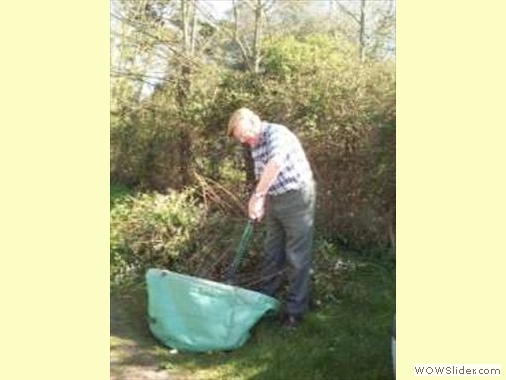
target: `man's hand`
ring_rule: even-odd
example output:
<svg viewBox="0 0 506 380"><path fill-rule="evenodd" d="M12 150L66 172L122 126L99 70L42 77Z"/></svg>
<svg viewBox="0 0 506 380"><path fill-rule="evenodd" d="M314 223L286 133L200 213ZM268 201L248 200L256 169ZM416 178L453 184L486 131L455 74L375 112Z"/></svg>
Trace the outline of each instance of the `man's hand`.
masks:
<svg viewBox="0 0 506 380"><path fill-rule="evenodd" d="M264 216L265 210L265 196L260 196L256 193L251 196L248 206L248 210L249 218L250 218L254 220L260 220Z"/></svg>
<svg viewBox="0 0 506 380"><path fill-rule="evenodd" d="M265 167L256 187L255 192L252 196L249 201L248 209L249 217L254 220L259 220L265 215L265 203L266 197L273 182L274 182L282 168L281 159L276 157L269 160Z"/></svg>

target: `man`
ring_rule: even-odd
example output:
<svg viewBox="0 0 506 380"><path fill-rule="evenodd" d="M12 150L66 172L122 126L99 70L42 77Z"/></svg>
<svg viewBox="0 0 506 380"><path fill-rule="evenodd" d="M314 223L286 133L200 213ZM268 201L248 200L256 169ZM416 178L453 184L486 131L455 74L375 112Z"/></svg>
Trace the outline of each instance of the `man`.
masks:
<svg viewBox="0 0 506 380"><path fill-rule="evenodd" d="M241 108L233 113L228 124L228 135L250 148L254 162L255 174L257 181L254 192L249 200L248 211L250 219L259 220L264 216L266 203L269 205L266 219L267 233L262 274L262 292L273 297L282 283L285 265L289 286L283 323L289 327L296 327L308 310L311 257L313 235L315 196L315 186L310 165L298 138L285 126L261 121L257 114L246 108Z"/></svg>

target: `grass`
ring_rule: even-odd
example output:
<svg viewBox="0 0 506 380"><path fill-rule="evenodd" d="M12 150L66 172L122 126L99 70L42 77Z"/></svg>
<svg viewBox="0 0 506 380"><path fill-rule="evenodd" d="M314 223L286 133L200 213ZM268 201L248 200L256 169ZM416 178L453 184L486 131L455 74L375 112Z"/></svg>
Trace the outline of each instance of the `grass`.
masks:
<svg viewBox="0 0 506 380"><path fill-rule="evenodd" d="M112 209L115 203L119 201L126 196L131 195L132 193L130 189L126 187L119 185L115 185L111 184L110 187L110 208Z"/></svg>
<svg viewBox="0 0 506 380"><path fill-rule="evenodd" d="M134 323L139 338L151 345L159 367L171 373L186 374L183 378L209 380L228 379L261 380L305 379L366 380L393 379L390 345L390 334L395 308L395 274L393 268L389 269L377 263L356 260L343 286L342 298L335 303L324 305L320 309L312 311L302 325L296 331L287 331L280 328L275 318L266 318L260 321L252 332L252 336L244 346L237 350L227 353L180 353L172 354L170 349L159 345L151 338L143 321L146 304L145 291L141 286L135 294L130 294L127 310Z"/></svg>
<svg viewBox="0 0 506 380"><path fill-rule="evenodd" d="M240 349L230 353L190 354L167 355L163 358L166 368L182 368L196 374L195 378L210 379L263 379L267 380L284 379L358 379L393 379L390 349L390 331L394 310L394 275L380 267L364 264L356 268L355 273L351 274L342 299L339 303L327 306L311 313L301 327L293 332L281 329L275 319L264 319L256 327L250 340Z"/></svg>
<svg viewBox="0 0 506 380"><path fill-rule="evenodd" d="M142 365L142 360L156 364L157 368L168 373L173 379L212 380L282 380L286 379L381 380L393 379L391 352L391 328L395 311L395 264L387 259L374 258L363 253L338 252L339 259L347 264L344 273L333 275L331 270L326 273L325 281L327 285L331 282L337 297L327 299L316 309L311 311L301 326L296 331L287 331L279 327L276 318L264 318L255 327L250 338L243 347L231 352L195 353L172 353L172 349L160 345L150 334L145 319L147 305L145 284L138 282L123 288L111 288L111 350L121 351L123 347L127 347L124 359L125 365L132 364ZM111 203L129 193L125 188L111 188Z"/></svg>

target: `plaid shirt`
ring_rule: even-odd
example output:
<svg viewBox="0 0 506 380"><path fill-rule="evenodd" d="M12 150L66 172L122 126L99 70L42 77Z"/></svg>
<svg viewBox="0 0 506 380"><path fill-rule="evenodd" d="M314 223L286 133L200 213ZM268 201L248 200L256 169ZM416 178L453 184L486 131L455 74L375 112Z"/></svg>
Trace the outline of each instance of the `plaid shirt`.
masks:
<svg viewBox="0 0 506 380"><path fill-rule="evenodd" d="M282 125L270 123L262 123L262 128L259 142L251 151L254 162L256 179L259 179L267 163L273 158L282 167L280 172L268 191L269 195L279 195L292 190L297 190L313 178L310 166L299 140L289 129Z"/></svg>

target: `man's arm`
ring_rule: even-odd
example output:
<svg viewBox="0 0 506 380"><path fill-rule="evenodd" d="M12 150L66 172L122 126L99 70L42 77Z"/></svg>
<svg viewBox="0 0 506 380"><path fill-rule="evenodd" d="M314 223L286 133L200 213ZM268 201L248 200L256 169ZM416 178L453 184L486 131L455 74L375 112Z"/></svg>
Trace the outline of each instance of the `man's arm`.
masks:
<svg viewBox="0 0 506 380"><path fill-rule="evenodd" d="M272 158L266 165L257 185L254 193L251 197L249 202L248 209L249 217L252 219L260 219L263 217L264 213L265 198L269 189L274 182L282 168L282 166L277 158Z"/></svg>
<svg viewBox="0 0 506 380"><path fill-rule="evenodd" d="M266 195L269 189L276 179L282 167L278 160L274 158L267 163L256 187L255 191L257 194Z"/></svg>

